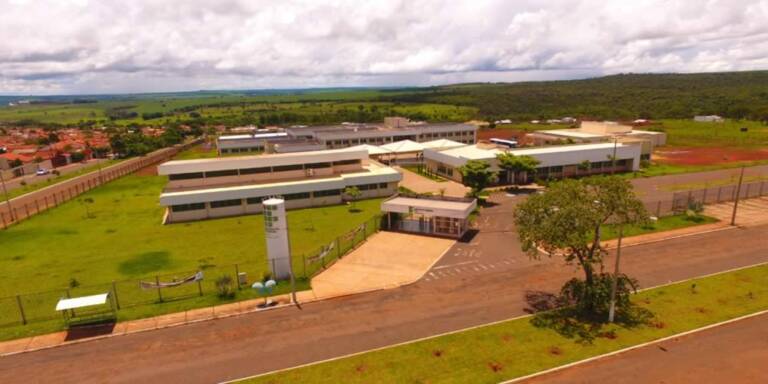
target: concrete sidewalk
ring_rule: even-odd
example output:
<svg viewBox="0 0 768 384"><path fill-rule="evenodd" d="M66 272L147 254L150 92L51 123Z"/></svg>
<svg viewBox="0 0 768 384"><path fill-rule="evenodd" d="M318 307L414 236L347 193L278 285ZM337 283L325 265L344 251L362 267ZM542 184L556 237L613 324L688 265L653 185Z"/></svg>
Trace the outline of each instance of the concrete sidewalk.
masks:
<svg viewBox="0 0 768 384"><path fill-rule="evenodd" d="M376 290L394 288L414 282L421 278L438 259L454 244L453 240L390 232L380 232L368 238L362 245L321 273L312 280L313 289L297 293L297 301L302 304ZM173 313L148 318L118 322L111 329L100 327L79 330L74 338L73 333L65 331L0 342L0 357L9 355L89 341L110 337L154 330L274 309L292 305L290 294L270 297L276 305L266 308L259 307L265 300L254 299Z"/></svg>

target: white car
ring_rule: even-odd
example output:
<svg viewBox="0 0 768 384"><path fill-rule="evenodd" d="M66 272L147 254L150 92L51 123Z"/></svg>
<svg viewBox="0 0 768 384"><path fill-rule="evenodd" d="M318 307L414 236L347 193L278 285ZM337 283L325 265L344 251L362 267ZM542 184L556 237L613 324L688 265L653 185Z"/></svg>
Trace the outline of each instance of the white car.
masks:
<svg viewBox="0 0 768 384"><path fill-rule="evenodd" d="M41 168L37 170L36 173L37 176L41 176L46 175L50 173L50 170L45 169Z"/></svg>

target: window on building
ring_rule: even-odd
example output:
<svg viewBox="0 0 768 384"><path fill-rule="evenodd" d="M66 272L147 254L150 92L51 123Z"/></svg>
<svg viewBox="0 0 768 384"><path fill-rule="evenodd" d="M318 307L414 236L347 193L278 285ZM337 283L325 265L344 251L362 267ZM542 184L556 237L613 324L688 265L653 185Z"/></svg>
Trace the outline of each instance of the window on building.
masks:
<svg viewBox="0 0 768 384"><path fill-rule="evenodd" d="M296 164L292 165L273 166L273 172L284 172L289 171L302 170L303 168L303 164Z"/></svg>
<svg viewBox="0 0 768 384"><path fill-rule="evenodd" d="M237 170L221 170L217 171L213 171L205 172L205 177L208 178L222 177L231 176L237 176L238 174Z"/></svg>
<svg viewBox="0 0 768 384"><path fill-rule="evenodd" d="M358 159L353 159L351 160L343 160L335 161L332 163L334 166L347 165L351 165L360 164L362 160Z"/></svg>
<svg viewBox="0 0 768 384"><path fill-rule="evenodd" d="M336 196L341 194L341 190L337 189L331 189L333 190L329 190L317 191L313 192L313 196L315 197L332 196Z"/></svg>
<svg viewBox="0 0 768 384"><path fill-rule="evenodd" d="M261 204L264 198L265 197L252 197L246 199L246 204L251 205L256 205Z"/></svg>
<svg viewBox="0 0 768 384"><path fill-rule="evenodd" d="M324 168L328 168L331 167L331 163L329 162L325 162L321 163L315 163L305 164L305 168L312 169Z"/></svg>
<svg viewBox="0 0 768 384"><path fill-rule="evenodd" d="M271 172L271 168L269 167L263 167L259 168L250 168L240 169L240 175L255 174L263 173L267 173Z"/></svg>
<svg viewBox="0 0 768 384"><path fill-rule="evenodd" d="M174 212L180 212L197 210L201 210L205 209L205 203L192 203L190 204L186 204L172 205L171 207L171 211Z"/></svg>
<svg viewBox="0 0 768 384"><path fill-rule="evenodd" d="M386 189L388 187L388 183L379 183L378 186L381 189Z"/></svg>
<svg viewBox="0 0 768 384"><path fill-rule="evenodd" d="M295 193L287 194L282 195L283 199L287 201L288 200L294 200L309 199L310 197L310 193L308 192L303 192L299 193Z"/></svg>
<svg viewBox="0 0 768 384"><path fill-rule="evenodd" d="M551 166L549 172L554 173L560 173L563 171L563 167L561 166Z"/></svg>
<svg viewBox="0 0 768 384"><path fill-rule="evenodd" d="M628 162L628 160L626 159L619 159L618 161L617 159L616 165L620 167L624 167L627 166Z"/></svg>
<svg viewBox="0 0 768 384"><path fill-rule="evenodd" d="M221 208L241 205L242 203L240 199L231 199L233 200L228 200L216 201L210 202L211 209L212 208Z"/></svg>
<svg viewBox="0 0 768 384"><path fill-rule="evenodd" d="M201 172L198 172L194 173L189 173L173 174L169 175L169 180L181 180L196 179L203 178L203 173Z"/></svg>

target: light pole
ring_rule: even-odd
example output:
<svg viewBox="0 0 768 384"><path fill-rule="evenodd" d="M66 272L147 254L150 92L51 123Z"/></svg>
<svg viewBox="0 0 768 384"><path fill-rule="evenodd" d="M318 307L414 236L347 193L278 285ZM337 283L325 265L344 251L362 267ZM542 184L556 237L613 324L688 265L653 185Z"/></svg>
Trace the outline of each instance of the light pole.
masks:
<svg viewBox="0 0 768 384"><path fill-rule="evenodd" d="M614 143L613 152L611 160L611 175L613 175L615 171L616 162L617 150L618 136L614 136Z"/></svg>
<svg viewBox="0 0 768 384"><path fill-rule="evenodd" d="M0 171L0 183L2 186L3 191L8 209L10 215L11 221L15 221L13 210L11 204L10 198L8 192L6 188L4 177L2 171Z"/></svg>
<svg viewBox="0 0 768 384"><path fill-rule="evenodd" d="M732 214L731 222L730 225L734 226L737 212L737 209L740 197L740 193L743 181L744 174L745 170L745 166L742 166L736 192Z"/></svg>
<svg viewBox="0 0 768 384"><path fill-rule="evenodd" d="M621 249L622 240L623 236L623 224L619 226L619 234L618 239L616 256L614 273L612 285L609 312L609 316L608 320L610 324L614 321L617 289L618 283L620 263Z"/></svg>

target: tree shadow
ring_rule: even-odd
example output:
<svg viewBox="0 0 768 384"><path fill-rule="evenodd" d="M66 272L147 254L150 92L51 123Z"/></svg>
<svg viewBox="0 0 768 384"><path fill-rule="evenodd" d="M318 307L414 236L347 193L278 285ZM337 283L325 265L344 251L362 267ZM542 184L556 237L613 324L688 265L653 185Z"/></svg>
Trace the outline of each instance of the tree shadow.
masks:
<svg viewBox="0 0 768 384"><path fill-rule="evenodd" d="M653 313L644 308L634 305L621 313L617 313L613 326L606 322L607 314L599 314L591 316L585 316L579 313L572 307L562 307L536 312L530 323L538 328L548 328L569 339L573 339L580 344L592 344L596 338L614 339L618 337L615 331L616 326L627 329L645 325L651 325L654 318Z"/></svg>
<svg viewBox="0 0 768 384"><path fill-rule="evenodd" d="M557 308L558 304L557 295L543 291L525 291L525 300L528 306L528 307L523 310L528 313L533 314L545 311L549 311Z"/></svg>

